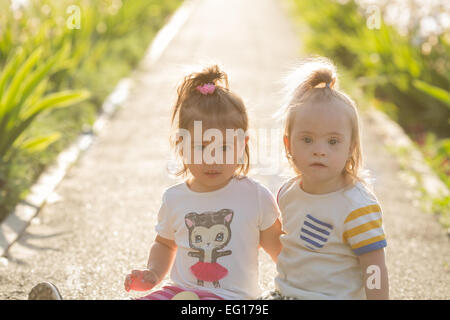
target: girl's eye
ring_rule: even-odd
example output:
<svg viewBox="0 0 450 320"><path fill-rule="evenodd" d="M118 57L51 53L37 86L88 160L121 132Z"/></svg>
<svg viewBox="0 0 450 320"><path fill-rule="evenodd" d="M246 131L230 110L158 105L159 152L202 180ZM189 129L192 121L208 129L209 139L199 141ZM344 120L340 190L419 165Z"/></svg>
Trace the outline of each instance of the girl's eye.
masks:
<svg viewBox="0 0 450 320"><path fill-rule="evenodd" d="M308 137L303 137L302 140L306 143L311 143L312 141L312 139Z"/></svg>
<svg viewBox="0 0 450 320"><path fill-rule="evenodd" d="M330 139L329 142L331 145L334 145L338 143L338 140L333 138L334 139Z"/></svg>
<svg viewBox="0 0 450 320"><path fill-rule="evenodd" d="M195 238L195 243L199 243L202 242L202 237L200 235L196 235Z"/></svg>
<svg viewBox="0 0 450 320"><path fill-rule="evenodd" d="M223 241L224 237L224 234L221 232L217 234L215 240L216 241Z"/></svg>

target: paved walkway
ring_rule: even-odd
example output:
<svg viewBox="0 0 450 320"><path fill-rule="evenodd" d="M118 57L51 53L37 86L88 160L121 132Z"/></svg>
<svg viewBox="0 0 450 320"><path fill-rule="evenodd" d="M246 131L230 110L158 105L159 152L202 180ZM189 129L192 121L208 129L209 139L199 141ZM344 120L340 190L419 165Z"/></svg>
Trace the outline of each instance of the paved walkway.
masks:
<svg viewBox="0 0 450 320"><path fill-rule="evenodd" d="M185 72L181 66L207 60L220 62L229 75L231 88L244 98L248 107L252 128L278 128L271 116L279 105L279 80L288 67L298 57L300 35L296 35L276 0L200 0L186 23L154 66L144 62L133 76L135 86L125 108L121 109L56 190L61 200L46 205L18 242L9 249L8 264L0 264L0 299L26 299L28 291L34 284L43 280L51 281L58 285L66 299L123 299L130 295L123 290L123 278L131 268L145 268L149 247L155 237L154 226L163 190L175 182L169 178L166 168L170 150L168 143L170 109L175 97L175 87ZM450 277L448 268L449 244L447 237L433 217L423 214L407 196L409 188L396 178L398 166L380 144L376 129L366 122L364 140L366 158L377 179L376 190L385 211L385 226L388 237L387 261L390 274L391 296L398 299L431 298L450 298ZM260 283L263 290L272 288L275 268L266 254L261 251ZM284 178L277 174L264 174L260 171L251 174L275 192Z"/></svg>

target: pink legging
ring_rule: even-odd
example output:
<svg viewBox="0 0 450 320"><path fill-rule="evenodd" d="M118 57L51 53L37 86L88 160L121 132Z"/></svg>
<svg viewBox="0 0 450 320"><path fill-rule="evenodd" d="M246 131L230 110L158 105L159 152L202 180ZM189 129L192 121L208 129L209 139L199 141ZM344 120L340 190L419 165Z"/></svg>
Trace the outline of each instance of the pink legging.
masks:
<svg viewBox="0 0 450 320"><path fill-rule="evenodd" d="M224 300L224 299L210 292L202 290L189 289L185 289L174 286L164 286L162 289L155 291L148 295L143 297L138 298L135 300L169 300L173 298L177 293L184 291L190 291L195 293L199 296L200 300Z"/></svg>

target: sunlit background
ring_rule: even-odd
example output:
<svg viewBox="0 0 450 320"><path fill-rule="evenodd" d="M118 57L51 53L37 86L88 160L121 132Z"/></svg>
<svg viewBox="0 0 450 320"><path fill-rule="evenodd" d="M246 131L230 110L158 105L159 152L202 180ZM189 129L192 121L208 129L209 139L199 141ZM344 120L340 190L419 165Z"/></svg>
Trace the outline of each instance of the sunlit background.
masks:
<svg viewBox="0 0 450 320"><path fill-rule="evenodd" d="M46 166L84 130L90 130L102 103L121 78L127 76L143 56L151 40L170 15L180 4L181 0L149 1L94 0L60 1L0 0L0 217L0 221L26 193L29 188Z"/></svg>
<svg viewBox="0 0 450 320"><path fill-rule="evenodd" d="M341 66L345 89L352 97L356 97L360 106L373 105L387 114L395 121L400 124L422 152L426 161L448 188L450 184L450 59L450 2L437 0L428 1L410 0L343 0L333 1L329 0L307 1L294 0L289 1L294 15L301 24L302 35L307 51L324 55L330 57ZM433 200L433 211L441 214L441 221L446 227L450 227L449 196Z"/></svg>
<svg viewBox="0 0 450 320"><path fill-rule="evenodd" d="M0 89L0 218L10 211L43 169L83 130L89 130L103 101L120 79L136 66L156 32L179 5L182 0L140 1L105 0L100 1L80 0L74 1L0 0L0 64L1 68ZM449 95L450 79L449 62L450 26L450 2L443 0L424 1L414 0L354 0L323 0L311 1L289 0L288 3L293 16L301 22L306 51L332 57L336 63L343 66L348 79L344 86L357 88L365 101L378 107L401 125L423 151L426 159L443 181L449 186L450 165L449 160L450 147L449 132L450 99ZM436 205L444 208L449 205L447 198Z"/></svg>
<svg viewBox="0 0 450 320"><path fill-rule="evenodd" d="M183 1L178 0L0 0L0 222L25 197L42 172L83 132L90 132L106 99L113 91L119 82L138 66L155 36ZM373 105L400 125L421 151L426 162L445 185L450 188L450 2L445 0L277 0L287 10L285 19L291 19L302 45L302 55L318 54L329 57L337 64L342 88L355 99L362 110ZM450 200L448 196L432 199L432 211L438 214L441 225L450 230ZM264 25L268 21L256 22ZM122 259L128 261L128 255Z"/></svg>

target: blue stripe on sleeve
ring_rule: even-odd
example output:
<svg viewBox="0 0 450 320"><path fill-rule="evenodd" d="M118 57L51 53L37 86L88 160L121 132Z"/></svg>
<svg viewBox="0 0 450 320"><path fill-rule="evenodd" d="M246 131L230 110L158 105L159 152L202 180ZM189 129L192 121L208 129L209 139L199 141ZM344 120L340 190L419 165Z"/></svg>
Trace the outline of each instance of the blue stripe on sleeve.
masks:
<svg viewBox="0 0 450 320"><path fill-rule="evenodd" d="M376 242L366 246L355 249L353 251L356 255L360 255L383 248L387 246L387 244L386 240L382 240L377 242Z"/></svg>

